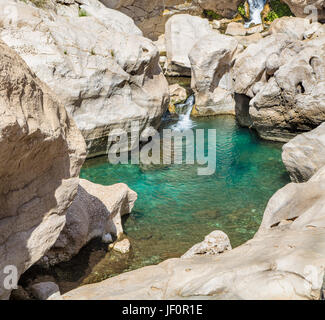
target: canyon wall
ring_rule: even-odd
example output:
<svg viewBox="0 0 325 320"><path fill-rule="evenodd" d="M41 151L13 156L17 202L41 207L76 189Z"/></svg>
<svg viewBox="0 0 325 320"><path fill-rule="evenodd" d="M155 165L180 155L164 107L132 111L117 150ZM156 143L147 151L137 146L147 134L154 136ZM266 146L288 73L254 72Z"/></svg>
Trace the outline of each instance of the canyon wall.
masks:
<svg viewBox="0 0 325 320"><path fill-rule="evenodd" d="M68 115L64 107L49 88L40 81L15 52L0 41L0 144L1 148L0 163L0 258L0 299L7 299L10 294L10 287L6 287L6 277L12 275L5 268L12 265L17 268L18 276L40 259L49 248L55 243L65 223L67 210L76 195L79 181L79 172L86 155L85 143L73 120Z"/></svg>

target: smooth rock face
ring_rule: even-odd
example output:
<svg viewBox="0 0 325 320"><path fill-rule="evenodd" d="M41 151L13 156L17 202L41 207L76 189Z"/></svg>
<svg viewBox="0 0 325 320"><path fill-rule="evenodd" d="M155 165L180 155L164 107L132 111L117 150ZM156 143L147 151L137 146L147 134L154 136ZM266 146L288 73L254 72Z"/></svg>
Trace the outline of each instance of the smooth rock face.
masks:
<svg viewBox="0 0 325 320"><path fill-rule="evenodd" d="M165 36L167 55L167 60L168 64L167 73L174 76L191 76L191 64L188 55L196 42L206 35L213 33L212 29L207 19L202 19L202 18L184 14L176 15L170 18L166 24L166 31Z"/></svg>
<svg viewBox="0 0 325 320"><path fill-rule="evenodd" d="M63 298L67 300L74 299L190 299L263 299L319 299L323 282L325 261L325 167L308 182L303 184L289 184L274 195L267 206L260 230L253 239L241 246L216 256L203 256L186 259L170 259L156 266L146 267L108 279L100 283L83 286L65 294Z"/></svg>
<svg viewBox="0 0 325 320"><path fill-rule="evenodd" d="M119 237L123 232L121 217L131 212L138 195L126 185L121 183L110 186L102 186L80 178L80 182L77 195L66 215L67 219L66 224L54 246L47 252L45 256L40 262L40 264L47 265L53 265L63 261L68 261L75 255L92 239L96 237L102 237L107 240L109 234Z"/></svg>
<svg viewBox="0 0 325 320"><path fill-rule="evenodd" d="M251 45L238 56L233 69L234 79L234 92L238 95L243 95L252 98L246 105L236 105L236 114L240 123L255 128L260 136L265 139L286 142L300 133L312 130L325 121L325 106L324 102L325 82L324 74L325 66L325 53L324 48L325 36L321 35L313 40L307 41L298 41L285 34L277 33L263 39L256 43Z"/></svg>
<svg viewBox="0 0 325 320"><path fill-rule="evenodd" d="M189 57L191 63L192 75L191 85L195 94L196 102L195 108L198 115L235 114L235 102L232 95L232 78L231 71L234 61L234 57L238 47L238 41L231 37L216 33L212 33L200 39L194 46L190 52Z"/></svg>
<svg viewBox="0 0 325 320"><path fill-rule="evenodd" d="M89 156L104 154L108 152L111 145L107 138L114 129L130 131L131 121L139 121L140 134L149 126L157 128L160 123L162 115L168 107L168 85L159 65L159 54L157 49L151 41L141 36L141 32L134 24L130 18L117 11L107 8L96 0L86 1L79 7L87 12L87 16L79 17L78 10L67 13L57 10L61 15L51 11L46 11L27 5L20 1L16 2L0 0L0 12L4 12L4 8L10 3L17 11L17 23L8 23L6 15L0 16L0 24L5 24L0 33L0 37L22 57L33 71L59 95L61 100L75 120L88 145ZM133 143L130 148L136 147ZM60 5L55 6L59 9Z"/></svg>
<svg viewBox="0 0 325 320"><path fill-rule="evenodd" d="M204 241L200 243L195 245L184 254L181 258L191 258L196 256L209 255L217 255L232 249L229 238L228 237L224 232L217 230L211 233L205 237Z"/></svg>
<svg viewBox="0 0 325 320"><path fill-rule="evenodd" d="M74 122L67 114L64 107L49 88L41 82L16 53L0 41L0 147L1 151L0 160L0 209L0 299L5 299L9 297L11 291L4 288L4 281L7 275L4 271L5 266L16 266L18 270L18 277L26 270L43 256L46 251L55 243L65 223L66 217L66 211L72 202L77 191L79 179L79 172L86 155L84 141Z"/></svg>
<svg viewBox="0 0 325 320"><path fill-rule="evenodd" d="M287 34L290 38L298 40L303 40L305 32L309 29L311 25L309 20L308 19L292 17L282 17L281 19L277 19L272 22L269 30L271 34L282 33Z"/></svg>
<svg viewBox="0 0 325 320"><path fill-rule="evenodd" d="M310 132L298 135L283 146L282 160L290 174L291 178L294 182L303 182L307 181L321 168L325 165L325 122L318 127Z"/></svg>
<svg viewBox="0 0 325 320"><path fill-rule="evenodd" d="M40 282L42 283L38 283L31 286L31 291L34 297L39 300L63 300L60 291L59 287L53 282Z"/></svg>

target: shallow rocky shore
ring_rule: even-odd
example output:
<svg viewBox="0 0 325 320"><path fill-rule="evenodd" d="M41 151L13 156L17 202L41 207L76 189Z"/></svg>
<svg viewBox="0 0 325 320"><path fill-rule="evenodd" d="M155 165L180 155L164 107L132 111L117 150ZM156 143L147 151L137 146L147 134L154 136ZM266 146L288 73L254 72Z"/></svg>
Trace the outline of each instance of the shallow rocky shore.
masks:
<svg viewBox="0 0 325 320"><path fill-rule="evenodd" d="M108 153L113 144L107 137L114 135L114 129L132 131L131 121L138 121L141 142L150 138L150 128L159 128L164 113L187 98L189 90L177 84L169 87L165 76L191 77L191 92L196 96L192 115L199 117L226 114L234 114L240 125L254 129L262 139L285 142L282 157L293 182L278 191L270 200L264 213L262 224L253 239L232 250L228 236L219 230L212 233L181 257L120 275L95 284L83 286L61 296L56 284L49 282L33 284L30 289L34 297L42 300L102 299L321 299L325 261L325 153L324 129L325 113L325 26L321 23L325 16L324 5L319 1L305 1L285 0L296 17L283 17L267 24L245 28L241 20L233 19L241 1L180 0L154 1L137 1L83 0L48 0L41 5L36 1L0 0L0 102L1 111L0 142L2 146L0 176L2 183L0 189L0 271L10 264L18 267L18 277L34 264L49 266L72 259L92 238L99 237L117 251L126 254L130 249L130 241L123 238L122 216L131 212L138 195L126 185L101 186L79 178L80 170L86 158ZM319 9L319 21L311 23L304 11L305 4L313 4ZM223 15L223 20L207 19L201 16L206 10ZM12 290L0 286L0 299L9 299ZM22 299L27 295L20 286L13 295ZM132 139L126 151L130 151L139 142ZM4 283L5 274L0 273L0 284ZM8 18L8 9L14 14Z"/></svg>

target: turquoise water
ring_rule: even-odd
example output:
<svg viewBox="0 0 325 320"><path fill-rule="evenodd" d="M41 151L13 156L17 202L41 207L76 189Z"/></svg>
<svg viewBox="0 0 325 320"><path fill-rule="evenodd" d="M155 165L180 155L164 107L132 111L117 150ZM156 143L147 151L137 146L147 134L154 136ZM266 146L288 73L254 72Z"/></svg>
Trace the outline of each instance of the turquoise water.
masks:
<svg viewBox="0 0 325 320"><path fill-rule="evenodd" d="M197 176L197 165L146 166L142 165L110 165L105 157L88 160L82 169L81 177L96 183L106 185L123 182L139 194L132 214L125 220L124 230L132 245L132 250L129 256L119 259L109 251L95 267L85 282L91 282L103 279L116 274L151 264L155 264L172 257L178 257L184 253L193 245L203 240L204 236L217 229L222 230L228 234L234 248L252 237L259 227L266 204L275 192L290 181L281 159L281 144L261 141L254 132L238 126L232 116L221 116L214 118L195 121L195 129L206 129L213 128L217 130L216 153L216 172L209 176ZM172 127L172 122L165 126Z"/></svg>

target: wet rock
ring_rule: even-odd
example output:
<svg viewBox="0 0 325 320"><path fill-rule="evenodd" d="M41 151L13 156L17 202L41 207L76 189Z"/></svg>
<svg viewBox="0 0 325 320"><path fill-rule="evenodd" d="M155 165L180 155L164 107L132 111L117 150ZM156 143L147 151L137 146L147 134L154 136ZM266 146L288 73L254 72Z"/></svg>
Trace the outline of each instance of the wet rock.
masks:
<svg viewBox="0 0 325 320"><path fill-rule="evenodd" d="M124 239L124 240L116 242L116 243L112 245L112 249L120 253L125 254L129 252L131 247L130 241L128 239Z"/></svg>
<svg viewBox="0 0 325 320"><path fill-rule="evenodd" d="M42 283L33 284L31 287L31 291L34 297L39 300L63 300L60 291L59 287L53 282L40 282Z"/></svg>
<svg viewBox="0 0 325 320"><path fill-rule="evenodd" d="M29 294L22 286L18 286L18 288L13 290L11 293L10 299L13 300L30 300L32 299Z"/></svg>

